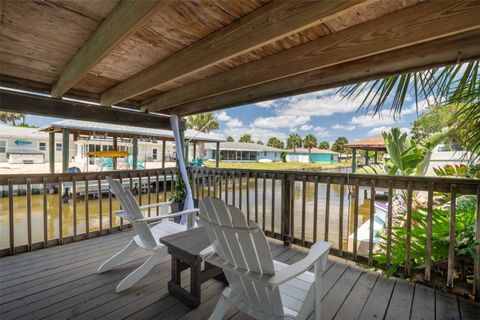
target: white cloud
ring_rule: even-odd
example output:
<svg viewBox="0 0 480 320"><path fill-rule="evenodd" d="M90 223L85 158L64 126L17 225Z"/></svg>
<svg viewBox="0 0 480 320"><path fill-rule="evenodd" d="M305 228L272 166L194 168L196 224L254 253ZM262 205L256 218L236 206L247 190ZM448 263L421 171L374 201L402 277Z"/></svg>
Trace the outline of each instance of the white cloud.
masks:
<svg viewBox="0 0 480 320"><path fill-rule="evenodd" d="M330 136L330 132L326 128L322 127L317 127L313 130L318 137L325 137Z"/></svg>
<svg viewBox="0 0 480 320"><path fill-rule="evenodd" d="M220 121L228 121L232 119L230 116L229 117L225 111L221 111L221 112L217 114L217 119Z"/></svg>
<svg viewBox="0 0 480 320"><path fill-rule="evenodd" d="M232 118L225 124L229 127L241 127L243 126L243 122L235 118Z"/></svg>
<svg viewBox="0 0 480 320"><path fill-rule="evenodd" d="M266 101L255 103L255 107L256 106L263 108L270 108L276 105L276 102L279 100L268 100L270 101Z"/></svg>
<svg viewBox="0 0 480 320"><path fill-rule="evenodd" d="M302 125L300 128L300 130L304 131L308 131L312 129L313 127L312 125L304 124L306 125Z"/></svg>
<svg viewBox="0 0 480 320"><path fill-rule="evenodd" d="M288 137L284 133L274 130L259 128L248 126L242 127L229 127L225 129L222 133L226 136L231 136L237 141L243 135L247 133L251 135L253 141L261 140L266 144L270 137L275 137L281 140L284 140Z"/></svg>
<svg viewBox="0 0 480 320"><path fill-rule="evenodd" d="M367 134L369 136L378 136L382 135L383 132L387 132L391 130L392 127L390 126L382 126L370 130ZM399 129L402 132L406 132L408 133L410 131L409 128L404 127Z"/></svg>
<svg viewBox="0 0 480 320"><path fill-rule="evenodd" d="M346 125L336 124L331 127L331 128L335 130L344 130L351 131L355 129L357 127L353 125Z"/></svg>
<svg viewBox="0 0 480 320"><path fill-rule="evenodd" d="M363 127L386 126L401 123L401 119L397 116L396 118L389 110L384 110L376 114L375 116L367 115L354 116L349 123L356 126Z"/></svg>
<svg viewBox="0 0 480 320"><path fill-rule="evenodd" d="M310 116L287 116L283 115L281 116L265 117L261 117L254 120L251 127L266 128L270 129L287 128L295 128L303 125L307 123L311 120Z"/></svg>

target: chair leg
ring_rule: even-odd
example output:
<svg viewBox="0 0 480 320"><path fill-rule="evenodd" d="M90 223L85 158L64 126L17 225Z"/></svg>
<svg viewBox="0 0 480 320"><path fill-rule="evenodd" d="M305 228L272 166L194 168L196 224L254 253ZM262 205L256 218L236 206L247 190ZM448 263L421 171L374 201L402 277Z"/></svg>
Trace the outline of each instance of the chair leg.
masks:
<svg viewBox="0 0 480 320"><path fill-rule="evenodd" d="M213 312L209 318L209 320L221 320L225 314L227 310L230 305L230 303L222 294Z"/></svg>
<svg viewBox="0 0 480 320"><path fill-rule="evenodd" d="M97 273L101 273L109 270L113 268L118 265L121 261L128 257L137 247L137 246L134 240L133 240L128 243L126 247L125 247L119 252L106 261L98 268Z"/></svg>
<svg viewBox="0 0 480 320"><path fill-rule="evenodd" d="M157 264L166 256L168 255L167 247L162 247L153 254L139 267L132 272L120 282L116 288L116 293L119 293L131 287L142 278Z"/></svg>

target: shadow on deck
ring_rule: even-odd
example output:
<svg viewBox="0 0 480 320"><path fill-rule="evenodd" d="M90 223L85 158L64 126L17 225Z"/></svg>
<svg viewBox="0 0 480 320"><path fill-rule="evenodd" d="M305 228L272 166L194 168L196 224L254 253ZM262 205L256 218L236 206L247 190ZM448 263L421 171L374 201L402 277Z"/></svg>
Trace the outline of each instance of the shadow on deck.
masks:
<svg viewBox="0 0 480 320"><path fill-rule="evenodd" d="M174 297L170 296L167 289L167 283L170 277L170 258L166 259L131 289L121 294L115 294L114 290L119 281L144 261L147 253L139 251L122 265L104 274L95 274L96 270L101 263L124 246L134 236L130 230L107 236L9 257L0 258L0 319L91 319L95 318L110 319L207 319L217 302L224 285L216 280L209 280L202 286L202 303L197 309L191 310ZM365 270L346 260L331 257L324 277L323 319L478 319L480 305L458 297L398 279L385 279L374 272ZM292 264L304 257L307 250L300 247L285 247L275 240L271 240L272 252L276 260ZM244 319L249 318L232 308L226 314L225 319ZM189 284L187 272L182 274L182 283Z"/></svg>

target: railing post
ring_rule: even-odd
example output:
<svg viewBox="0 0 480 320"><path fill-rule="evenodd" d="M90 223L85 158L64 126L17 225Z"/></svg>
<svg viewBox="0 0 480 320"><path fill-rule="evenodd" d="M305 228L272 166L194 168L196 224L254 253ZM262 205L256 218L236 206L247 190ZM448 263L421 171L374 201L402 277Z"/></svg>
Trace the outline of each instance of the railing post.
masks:
<svg viewBox="0 0 480 320"><path fill-rule="evenodd" d="M282 206L281 225L281 229L282 239L285 246L291 245L291 230L290 230L292 214L292 195L293 191L291 188L291 182L294 181L294 176L290 175L289 176L285 175L282 179Z"/></svg>

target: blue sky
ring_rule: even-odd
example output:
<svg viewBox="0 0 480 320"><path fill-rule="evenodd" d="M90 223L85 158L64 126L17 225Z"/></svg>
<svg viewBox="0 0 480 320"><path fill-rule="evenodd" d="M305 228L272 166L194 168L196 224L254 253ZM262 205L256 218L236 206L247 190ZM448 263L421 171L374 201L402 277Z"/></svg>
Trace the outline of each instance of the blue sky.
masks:
<svg viewBox="0 0 480 320"><path fill-rule="evenodd" d="M417 109L413 101L409 101L403 110L401 117L393 117L387 109L375 117L356 111L363 97L351 100L345 100L335 94L335 90L325 90L317 92L253 104L246 105L221 111L215 112L220 124L220 129L216 131L226 137L230 135L237 140L242 134L250 133L255 141L260 140L267 142L270 137L276 137L285 141L290 133L295 132L302 136L311 133L315 135L318 141L325 140L332 143L338 136L346 136L350 141L368 137L381 135L381 132L395 126L407 130L411 127L412 122L417 118ZM42 126L59 119L49 117L27 116L27 123ZM426 103L420 103L419 107L422 111Z"/></svg>

